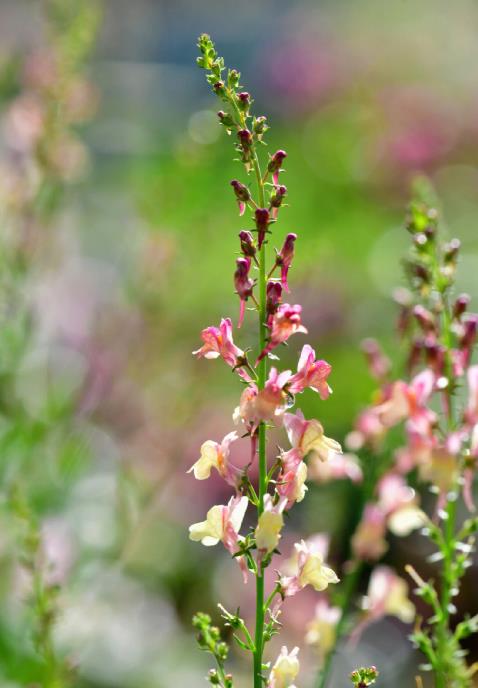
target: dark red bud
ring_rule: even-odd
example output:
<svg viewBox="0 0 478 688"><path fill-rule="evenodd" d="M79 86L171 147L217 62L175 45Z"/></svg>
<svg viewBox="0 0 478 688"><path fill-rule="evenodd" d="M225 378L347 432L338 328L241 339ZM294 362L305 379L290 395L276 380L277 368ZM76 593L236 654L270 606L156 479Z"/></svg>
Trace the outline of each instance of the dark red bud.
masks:
<svg viewBox="0 0 478 688"><path fill-rule="evenodd" d="M247 129L240 129L237 134L241 144L244 148L249 148L252 142L252 136L251 132Z"/></svg>
<svg viewBox="0 0 478 688"><path fill-rule="evenodd" d="M453 318L459 319L463 314L466 310L471 300L469 294L463 293L458 296L454 304L453 309Z"/></svg>
<svg viewBox="0 0 478 688"><path fill-rule="evenodd" d="M420 326L425 333L435 331L436 327L435 324L435 320L431 312L419 304L413 308L413 314L417 321Z"/></svg>
<svg viewBox="0 0 478 688"><path fill-rule="evenodd" d="M266 310L268 315L273 315L276 311L281 301L282 293L282 286L280 282L269 281L267 284L267 289Z"/></svg>
<svg viewBox="0 0 478 688"><path fill-rule="evenodd" d="M246 257L254 257L256 253L256 248L252 233L246 230L242 230L239 234L240 242L241 246L241 250Z"/></svg>
<svg viewBox="0 0 478 688"><path fill-rule="evenodd" d="M258 208L255 212L255 216L256 226L258 233L258 245L259 249L260 249L265 238L269 223L270 219L270 214L268 209L264 208Z"/></svg>

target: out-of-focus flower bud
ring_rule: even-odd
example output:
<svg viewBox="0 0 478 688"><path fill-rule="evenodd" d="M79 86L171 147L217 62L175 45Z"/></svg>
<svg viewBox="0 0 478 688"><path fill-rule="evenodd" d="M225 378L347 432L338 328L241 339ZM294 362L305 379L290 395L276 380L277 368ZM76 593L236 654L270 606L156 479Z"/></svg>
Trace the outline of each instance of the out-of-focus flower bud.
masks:
<svg viewBox="0 0 478 688"><path fill-rule="evenodd" d="M463 293L458 296L453 306L453 317L459 320L466 310L471 300L469 294Z"/></svg>
<svg viewBox="0 0 478 688"><path fill-rule="evenodd" d="M453 265L456 261L461 245L461 243L458 238L454 238L443 247L444 257L445 262L449 264L452 263Z"/></svg>
<svg viewBox="0 0 478 688"><path fill-rule="evenodd" d="M424 342L424 346L427 364L435 373L438 377L442 376L444 371L445 355L446 349L436 341L435 337L429 335Z"/></svg>
<svg viewBox="0 0 478 688"><path fill-rule="evenodd" d="M418 364L420 360L422 352L424 348L424 343L422 339L415 339L412 343L410 349L406 365L407 371L410 374Z"/></svg>
<svg viewBox="0 0 478 688"><path fill-rule="evenodd" d="M420 304L417 304L413 309L413 314L424 333L435 332L436 328L435 320L432 313Z"/></svg>
<svg viewBox="0 0 478 688"><path fill-rule="evenodd" d="M383 380L390 373L391 365L390 360L385 356L376 340L372 338L367 338L362 342L361 347L366 357L370 372L377 380Z"/></svg>

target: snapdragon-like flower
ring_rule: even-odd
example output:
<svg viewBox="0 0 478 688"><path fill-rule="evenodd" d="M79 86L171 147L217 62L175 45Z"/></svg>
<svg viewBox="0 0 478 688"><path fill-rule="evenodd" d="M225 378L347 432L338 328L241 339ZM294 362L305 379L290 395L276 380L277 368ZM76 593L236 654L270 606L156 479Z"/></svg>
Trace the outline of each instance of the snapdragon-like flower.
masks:
<svg viewBox="0 0 478 688"><path fill-rule="evenodd" d="M277 252L275 265L281 268L281 282L284 289L287 293L291 293L288 284L288 274L294 255L294 248L297 237L296 233L289 233L286 237L282 248Z"/></svg>
<svg viewBox="0 0 478 688"><path fill-rule="evenodd" d="M232 554L236 552L239 535L238 535L248 504L248 498L244 496L242 497L232 497L227 505L216 505L210 508L204 521L193 524L189 527L190 539L194 541L198 541L207 546L213 546L222 541L227 550Z"/></svg>
<svg viewBox="0 0 478 688"><path fill-rule="evenodd" d="M308 387L317 392L323 400L327 399L332 391L326 380L331 372L331 365L324 360L316 360L316 355L314 350L310 345L305 344L302 349L298 364L297 373L293 375L289 381L289 390L293 395L301 392Z"/></svg>
<svg viewBox="0 0 478 688"><path fill-rule="evenodd" d="M280 344L286 342L293 334L300 333L307 334L307 329L302 325L301 318L302 307L300 305L280 304L272 318L270 324L270 335L269 342L257 359L256 365L269 353Z"/></svg>
<svg viewBox="0 0 478 688"><path fill-rule="evenodd" d="M233 418L236 423L241 420L253 433L261 421L270 421L282 416L288 405L288 396L285 388L290 377L292 371L284 371L280 374L277 369L273 367L270 371L268 379L263 390L258 390L256 383L251 383L242 393L239 406L234 411Z"/></svg>
<svg viewBox="0 0 478 688"><path fill-rule="evenodd" d="M273 315L275 314L281 302L282 294L282 286L280 282L275 282L271 280L267 282L266 293L266 302L267 324L270 329Z"/></svg>
<svg viewBox="0 0 478 688"><path fill-rule="evenodd" d="M301 542L294 545L297 553L297 565L298 569L295 575L287 577L281 577L280 582L283 596L286 597L292 596L308 585L320 592L326 589L329 585L338 583L339 579L333 570L324 564L323 559L319 553L302 540Z"/></svg>
<svg viewBox="0 0 478 688"><path fill-rule="evenodd" d="M390 615L395 616L405 623L409 623L413 621L415 613L415 608L408 596L408 587L405 581L400 577L390 568L386 566L378 566L373 571L370 579L366 597L364 601L364 606L366 610L367 616L370 620L376 620L386 615Z"/></svg>
<svg viewBox="0 0 478 688"><path fill-rule="evenodd" d="M407 485L403 476L393 472L389 472L382 477L378 484L378 505L385 514L388 529L394 534L398 536L404 536L409 535L412 531L424 526L427 520L425 513L417 506L417 498L414 490Z"/></svg>
<svg viewBox="0 0 478 688"><path fill-rule="evenodd" d="M264 509L262 513L259 517L257 526L255 530L255 539L258 550L263 553L271 553L277 546L281 537L281 531L284 524L283 513L286 506L286 499L281 499L275 506L270 494L266 494L264 498Z"/></svg>
<svg viewBox="0 0 478 688"><path fill-rule="evenodd" d="M348 479L355 483L360 483L363 479L363 473L356 455L348 453L341 454L337 453L333 453L326 462L319 460L314 454L309 461L309 478L319 483L327 483L334 480Z"/></svg>
<svg viewBox="0 0 478 688"><path fill-rule="evenodd" d="M201 447L201 454L199 460L195 462L188 472L194 472L194 477L198 480L204 480L209 478L214 467L222 477L230 484L235 486L237 469L229 464L230 445L239 438L236 432L231 432L225 436L220 444L211 440L204 442Z"/></svg>
<svg viewBox="0 0 478 688"><path fill-rule="evenodd" d="M240 258L236 259L236 270L234 276L234 284L238 295L240 299L240 314L238 324L238 328L240 328L244 319L245 307L248 298L252 296L254 285L254 280L249 277L249 273L251 265L251 258Z"/></svg>
<svg viewBox="0 0 478 688"><path fill-rule="evenodd" d="M334 646L336 639L336 629L341 615L341 611L339 607L331 606L325 597L322 597L316 605L314 618L307 624L305 640L307 644L313 645L318 651L322 661Z"/></svg>
<svg viewBox="0 0 478 688"><path fill-rule="evenodd" d="M272 668L266 688L296 688L294 682L300 670L300 666L298 658L299 648L296 647L289 653L286 646L283 646L280 653L275 662Z"/></svg>
<svg viewBox="0 0 478 688"><path fill-rule="evenodd" d="M230 366L237 369L238 374L246 380L250 380L250 375L240 366L244 357L244 352L238 347L234 343L232 335L232 323L230 318L222 318L219 328L212 326L205 328L200 335L204 343L200 349L193 351L193 354L200 358L214 359L220 357Z"/></svg>
<svg viewBox="0 0 478 688"><path fill-rule="evenodd" d="M390 398L374 409L380 420L385 426L390 427L407 418L407 426L414 429L422 434L428 434L436 420L436 414L425 405L433 393L435 382L435 376L432 370L426 369L412 379L410 385L400 380L394 383Z"/></svg>
<svg viewBox="0 0 478 688"><path fill-rule="evenodd" d="M372 561L379 559L384 554L387 549L387 543L385 539L386 529L386 516L383 510L377 504L369 503L365 507L361 520L352 538L352 549L356 557L361 560Z"/></svg>
<svg viewBox="0 0 478 688"><path fill-rule="evenodd" d="M282 454L283 465L282 469L278 476L277 481L276 489L279 495L287 500L287 504L286 508L290 509L295 502L299 502L303 500L308 489L306 483L308 471L304 461L288 461L285 457L295 457L298 455L293 451Z"/></svg>
<svg viewBox="0 0 478 688"><path fill-rule="evenodd" d="M284 413L284 425L292 448L298 450L300 458L305 458L310 452L322 461L326 461L335 453L342 453L341 445L336 441L324 435L324 430L320 422L316 419L306 420L299 409L295 414L289 413Z"/></svg>
<svg viewBox="0 0 478 688"><path fill-rule="evenodd" d="M253 237L251 232L247 230L242 230L239 233L240 244L241 250L243 254L246 258L254 258L256 254L257 250Z"/></svg>

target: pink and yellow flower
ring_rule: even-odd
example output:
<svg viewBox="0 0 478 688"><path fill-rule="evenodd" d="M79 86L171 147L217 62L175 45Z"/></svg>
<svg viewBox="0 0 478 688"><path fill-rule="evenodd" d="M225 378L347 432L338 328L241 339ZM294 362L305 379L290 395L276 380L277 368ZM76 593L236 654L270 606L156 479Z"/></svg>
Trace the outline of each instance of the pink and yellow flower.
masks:
<svg viewBox="0 0 478 688"><path fill-rule="evenodd" d="M293 449L297 449L301 458L305 457L310 453L322 461L326 461L336 453L342 453L341 445L336 441L325 436L323 428L320 422L316 419L306 420L299 409L295 414L289 413L284 413L284 426L287 432L290 443Z"/></svg>
<svg viewBox="0 0 478 688"><path fill-rule="evenodd" d="M274 506L271 494L266 494L264 498L264 509L259 517L257 526L255 530L255 534L256 546L261 553L271 553L277 546L281 537L281 531L284 524L283 513L286 504L286 500L282 499Z"/></svg>
<svg viewBox="0 0 478 688"><path fill-rule="evenodd" d="M239 438L236 432L231 432L226 435L220 444L210 439L202 444L200 457L189 470L188 472L193 472L194 476L197 480L204 480L209 478L213 468L230 484L235 486L237 470L229 463L230 445Z"/></svg>
<svg viewBox="0 0 478 688"><path fill-rule="evenodd" d="M335 584L339 582L339 579L333 570L325 565L322 557L319 552L309 546L304 540L294 545L297 555L297 574L287 577L281 577L280 581L284 597L293 596L300 590L309 585L319 592L325 590L329 584Z"/></svg>
<svg viewBox="0 0 478 688"><path fill-rule="evenodd" d="M271 320L270 327L270 335L269 342L260 354L256 362L256 365L269 353L280 344L285 342L294 334L299 333L303 333L307 334L307 329L302 325L301 318L302 307L299 305L292 305L285 303L279 305Z"/></svg>
<svg viewBox="0 0 478 688"><path fill-rule="evenodd" d="M297 373L292 376L289 381L289 389L291 393L296 394L301 392L308 387L317 392L323 400L327 399L332 391L326 380L331 372L331 365L324 360L316 360L314 348L307 344L303 346L298 364Z"/></svg>
<svg viewBox="0 0 478 688"><path fill-rule="evenodd" d="M232 335L232 323L230 318L225 318L221 320L219 328L212 326L205 328L200 335L204 343L200 349L193 351L193 354L199 358L203 357L209 359L214 359L220 357L230 366L237 369L238 374L246 380L250 380L250 376L247 373L240 365L244 356L244 352L238 347L234 343Z"/></svg>
<svg viewBox="0 0 478 688"><path fill-rule="evenodd" d="M276 660L272 668L266 688L296 688L294 682L300 670L300 666L298 658L299 648L296 647L289 653L286 646L283 646L279 655Z"/></svg>

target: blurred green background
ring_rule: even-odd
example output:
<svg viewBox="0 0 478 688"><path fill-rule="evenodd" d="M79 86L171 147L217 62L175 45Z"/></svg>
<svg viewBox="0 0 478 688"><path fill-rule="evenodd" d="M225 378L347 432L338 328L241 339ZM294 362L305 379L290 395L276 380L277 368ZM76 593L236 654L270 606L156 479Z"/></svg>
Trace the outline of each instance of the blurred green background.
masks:
<svg viewBox="0 0 478 688"><path fill-rule="evenodd" d="M285 148L288 203L273 234L277 248L288 231L299 235L291 278L293 303L303 303L309 343L334 367L330 380L334 393L326 403L309 393L301 404L306 416L318 416L329 435L343 441L359 409L369 402L373 389L359 346L364 336L378 337L400 371L402 356L395 332L392 292L402 281L401 259L408 245L402 225L412 178L417 171L429 174L441 200L445 224L464 244L458 287L478 298L478 191L477 4L470 0L322 2L177 0L106 0L88 75L98 94L98 112L81 133L88 151L87 171L69 190L50 227L55 254L33 256L23 285L34 310L36 327L29 351L20 355L12 385L37 431L4 457L25 467L18 478L32 498L63 587L55 641L79 665L78 685L87 688L202 687L209 661L196 650L189 617L199 608L214 614L217 600L250 614L253 595L221 549L205 550L187 539L187 525L202 519L209 506L227 498L228 491L216 478L198 486L185 472L196 459L201 442L229 433L240 389L223 365L192 359L202 328L230 315L237 322L238 304L232 284L238 230L248 227L247 216L240 219L228 182L235 177L245 180L230 141L216 122L216 104L195 61L197 35L210 32L227 64L241 70L244 87L254 95L254 113L269 115L268 151ZM13 556L7 520L0 533L0 687L35 685L37 668L22 602L22 579ZM349 483L312 486L306 499L292 514L282 550L287 553L296 538L325 531L332 535L330 562L340 564L356 517L357 491ZM341 645L330 686L345 686L347 673L358 664L373 663L380 667L384 687L412 685L416 661L406 638L409 629L391 618L366 631L358 646ZM46 44L40 1L0 0L0 61L3 122L22 88L20 64L26 55ZM315 596L305 592L286 609L282 643L303 645L304 627L312 613ZM69 398L67 430L59 451L55 441L56 417L44 412L44 399L59 394ZM392 544L386 560L402 571L404 562L424 557L419 535ZM313 650L304 648L300 687L312 686L317 663ZM238 688L248 686L247 667L238 651L231 660ZM293 368L301 342L293 341L281 360ZM245 323L239 343L243 349L254 341L253 324ZM8 151L8 126L2 126L0 153ZM470 585L465 597L470 613L477 602ZM38 427L49 430L38 452Z"/></svg>

